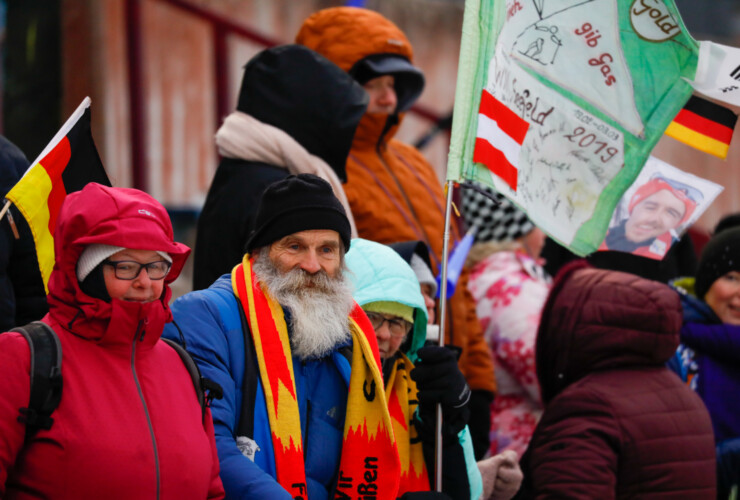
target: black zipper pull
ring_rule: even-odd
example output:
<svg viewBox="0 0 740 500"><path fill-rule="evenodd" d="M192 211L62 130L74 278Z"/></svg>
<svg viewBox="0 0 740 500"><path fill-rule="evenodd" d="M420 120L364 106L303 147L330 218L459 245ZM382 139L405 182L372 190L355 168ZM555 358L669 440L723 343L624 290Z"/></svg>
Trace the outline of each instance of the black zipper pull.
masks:
<svg viewBox="0 0 740 500"><path fill-rule="evenodd" d="M144 337L146 333L144 326L148 323L148 320L145 318L139 321L135 338L138 337L139 342L142 342Z"/></svg>

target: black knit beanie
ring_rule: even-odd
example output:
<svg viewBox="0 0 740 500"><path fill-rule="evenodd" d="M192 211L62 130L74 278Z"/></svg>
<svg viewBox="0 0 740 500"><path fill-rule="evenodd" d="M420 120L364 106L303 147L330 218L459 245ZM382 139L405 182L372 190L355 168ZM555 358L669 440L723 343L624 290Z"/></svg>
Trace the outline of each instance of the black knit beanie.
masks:
<svg viewBox="0 0 740 500"><path fill-rule="evenodd" d="M329 183L314 174L299 174L290 176L268 186L262 196L256 217L255 226L246 244L246 251L250 253L256 248L266 246L288 235L307 230L333 230L338 233L344 245L345 252L349 249L351 234L350 224L342 204L335 196Z"/></svg>
<svg viewBox="0 0 740 500"><path fill-rule="evenodd" d="M716 280L731 271L740 271L740 226L721 231L713 236L702 251L697 270L695 284L695 292L697 297L703 300L708 290Z"/></svg>
<svg viewBox="0 0 740 500"><path fill-rule="evenodd" d="M718 222L714 229L713 234L719 233L729 228L740 226L740 213L734 213L725 216Z"/></svg>

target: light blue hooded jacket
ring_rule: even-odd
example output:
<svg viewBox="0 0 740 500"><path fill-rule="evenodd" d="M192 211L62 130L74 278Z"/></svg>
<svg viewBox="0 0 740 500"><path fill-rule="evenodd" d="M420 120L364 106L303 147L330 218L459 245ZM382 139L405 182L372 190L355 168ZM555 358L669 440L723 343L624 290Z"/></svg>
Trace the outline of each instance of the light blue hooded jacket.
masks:
<svg viewBox="0 0 740 500"><path fill-rule="evenodd" d="M413 362L417 360L417 352L424 344L426 338L427 314L424 299L421 293L419 283L412 268L391 247L357 237L352 240L350 249L346 256L346 262L354 289L353 297L360 306L379 301L395 302L414 308L414 324L410 341L405 341L401 347L408 358ZM449 463L450 467L456 469L456 474L467 474L471 499L477 500L482 492L482 480L474 456L471 438L467 426L458 435L459 444L462 448L465 461L464 470L459 464ZM427 470L433 471L433 464L427 464ZM448 468L443 456L443 465ZM453 498L460 497L453 494Z"/></svg>

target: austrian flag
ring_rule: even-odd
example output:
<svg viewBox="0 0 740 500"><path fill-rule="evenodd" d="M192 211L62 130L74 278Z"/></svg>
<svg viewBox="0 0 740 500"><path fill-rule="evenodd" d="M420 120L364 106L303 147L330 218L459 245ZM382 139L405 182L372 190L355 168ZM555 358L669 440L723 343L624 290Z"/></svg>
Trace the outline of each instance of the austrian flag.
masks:
<svg viewBox="0 0 740 500"><path fill-rule="evenodd" d="M473 161L484 164L490 171L502 179L515 191L517 190L518 168L518 160L523 142L529 128L529 123L520 117L487 91L483 89L478 117L478 126L473 157Z"/></svg>

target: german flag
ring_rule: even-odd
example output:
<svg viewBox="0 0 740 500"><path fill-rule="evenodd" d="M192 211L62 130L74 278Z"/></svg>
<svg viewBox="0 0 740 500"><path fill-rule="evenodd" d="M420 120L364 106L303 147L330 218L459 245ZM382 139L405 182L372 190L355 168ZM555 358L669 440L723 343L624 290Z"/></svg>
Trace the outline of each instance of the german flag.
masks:
<svg viewBox="0 0 740 500"><path fill-rule="evenodd" d="M726 158L737 119L737 115L729 109L697 96L692 96L684 107L673 120L666 130L665 134L690 146L723 159Z"/></svg>
<svg viewBox="0 0 740 500"><path fill-rule="evenodd" d="M48 294L48 282L54 263L54 232L59 211L67 194L82 189L89 181L111 186L99 156L91 134L90 117L90 100L87 96L80 105L14 187L6 194L6 199L13 203L24 216L30 227L34 238L41 274Z"/></svg>

